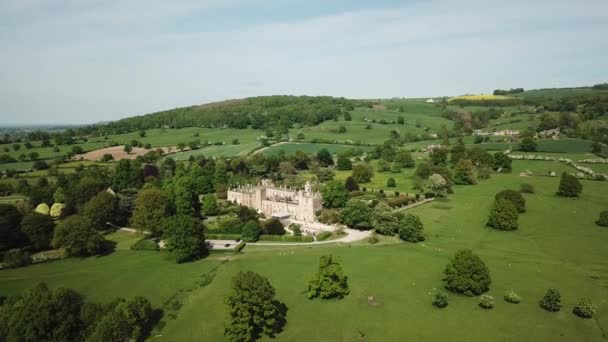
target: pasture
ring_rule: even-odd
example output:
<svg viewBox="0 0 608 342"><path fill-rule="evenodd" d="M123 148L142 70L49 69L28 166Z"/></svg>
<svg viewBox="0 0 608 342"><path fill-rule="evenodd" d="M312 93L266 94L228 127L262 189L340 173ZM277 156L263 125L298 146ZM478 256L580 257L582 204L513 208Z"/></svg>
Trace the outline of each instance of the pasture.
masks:
<svg viewBox="0 0 608 342"><path fill-rule="evenodd" d="M438 200L411 210L424 221L427 240L418 244L407 243L336 245L309 247L247 247L238 255L211 256L201 261L177 265L162 252L132 251L127 247L138 238L121 232L109 236L118 242L118 250L109 256L80 259L69 259L12 270L0 270L0 294L14 294L43 280L53 286L68 286L81 291L93 300L108 301L117 296L145 295L165 311L165 318L153 333L154 340L169 341L222 340L226 307L223 302L232 276L240 270L253 270L267 277L277 291L277 298L288 306L286 329L276 337L278 341L312 340L317 341L354 341L363 334L366 340L429 340L470 341L506 340L527 341L603 341L602 333L608 329L608 251L605 247L608 237L608 231L593 224L600 211L608 208L608 182L583 181L584 190L580 199L562 198L554 196L560 178L538 176L520 177L519 171L545 162L515 161L512 174L496 174L474 186L455 186L455 193L445 200ZM431 305L432 293L442 287L442 272L449 258L460 248L471 248L487 263L492 277L490 293L496 300L495 308L487 311L477 306L478 299L450 294L448 307L440 311ZM339 256L349 280L351 293L343 300L307 300L305 282L315 272L319 256L329 253ZM518 189L523 182L534 185L537 193L525 195L528 210L519 216L520 229L512 232L493 231L485 227L494 194L504 189ZM548 287L557 287L562 293L563 310L557 313L549 313L538 307L538 302ZM582 296L591 298L598 309L597 317L588 321L571 314L572 305ZM515 305L502 300L503 293L511 288L522 297L522 303ZM374 297L374 303L367 302L370 296Z"/></svg>
<svg viewBox="0 0 608 342"><path fill-rule="evenodd" d="M338 144L324 144L302 143L280 143L259 151L265 155L275 155L282 152L288 155L294 154L298 151L302 151L306 153L315 153L322 149L326 149L332 154L341 154L352 150L359 151L368 151L372 148L368 146L362 146Z"/></svg>

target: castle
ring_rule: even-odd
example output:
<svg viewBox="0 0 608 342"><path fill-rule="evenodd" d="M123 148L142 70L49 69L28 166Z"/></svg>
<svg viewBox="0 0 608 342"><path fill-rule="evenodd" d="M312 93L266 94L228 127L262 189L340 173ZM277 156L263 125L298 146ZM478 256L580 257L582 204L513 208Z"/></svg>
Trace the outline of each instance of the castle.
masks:
<svg viewBox="0 0 608 342"><path fill-rule="evenodd" d="M322 208L322 198L320 193L313 191L309 182L306 183L304 190L298 190L285 187L277 187L267 179L256 185L239 186L228 190L227 195L228 200L238 204L253 208L267 216L282 219L290 218L294 220L308 222L316 222L316 217L315 212Z"/></svg>

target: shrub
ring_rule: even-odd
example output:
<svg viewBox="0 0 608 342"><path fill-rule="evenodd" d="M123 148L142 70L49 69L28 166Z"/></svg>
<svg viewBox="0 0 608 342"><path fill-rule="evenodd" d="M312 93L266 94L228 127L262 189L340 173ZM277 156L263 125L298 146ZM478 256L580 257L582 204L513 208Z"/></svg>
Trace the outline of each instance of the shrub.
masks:
<svg viewBox="0 0 608 342"><path fill-rule="evenodd" d="M525 183L524 183L520 185L520 192L523 193L535 193L535 189L534 188L531 184Z"/></svg>
<svg viewBox="0 0 608 342"><path fill-rule="evenodd" d="M251 220L245 224L242 228L242 237L244 241L249 242L254 242L258 240L262 232L259 222L252 220Z"/></svg>
<svg viewBox="0 0 608 342"><path fill-rule="evenodd" d="M486 295L485 294L480 297L479 306L485 309L489 309L493 308L494 304L494 299L492 296Z"/></svg>
<svg viewBox="0 0 608 342"><path fill-rule="evenodd" d="M159 249L159 245L152 239L144 239L146 238L139 240L130 246L131 251L132 250L149 250L158 251Z"/></svg>
<svg viewBox="0 0 608 342"><path fill-rule="evenodd" d="M489 290L489 286L491 282L489 270L483 261L475 254L470 250L467 249L463 250L459 250L446 266L444 272L445 276L444 280L446 289L456 293L460 293L468 296L479 295Z"/></svg>
<svg viewBox="0 0 608 342"><path fill-rule="evenodd" d="M387 181L387 187L396 187L396 183L395 179L391 177Z"/></svg>
<svg viewBox="0 0 608 342"><path fill-rule="evenodd" d="M293 236L302 236L301 225L294 223L293 223L289 225L289 229L293 232Z"/></svg>
<svg viewBox="0 0 608 342"><path fill-rule="evenodd" d="M340 213L338 210L334 209L324 209L320 211L320 212L317 216L319 222L327 224L334 224L340 222Z"/></svg>
<svg viewBox="0 0 608 342"><path fill-rule="evenodd" d="M316 240L318 241L322 241L326 240L332 236L332 233L327 231L324 231L316 235Z"/></svg>
<svg viewBox="0 0 608 342"><path fill-rule="evenodd" d="M240 241L241 239L241 234L220 234L210 233L206 233L205 235L206 239L219 240L229 240Z"/></svg>
<svg viewBox="0 0 608 342"><path fill-rule="evenodd" d="M65 204L61 203L55 203L51 206L50 211L50 216L54 219L58 219L63 217L63 213L65 209Z"/></svg>
<svg viewBox="0 0 608 342"><path fill-rule="evenodd" d="M596 312L595 308L590 300L586 298L581 298L577 304L575 305L573 309L573 313L577 316L583 318L592 318L592 317Z"/></svg>
<svg viewBox="0 0 608 342"><path fill-rule="evenodd" d="M35 212L36 212L43 215L49 215L50 211L50 210L49 206L45 203L41 203L35 208Z"/></svg>
<svg viewBox="0 0 608 342"><path fill-rule="evenodd" d="M282 235L260 235L257 241L264 241L287 242L306 242L306 243L315 241L313 240L315 239L311 236L305 235L307 236L302 236Z"/></svg>
<svg viewBox="0 0 608 342"><path fill-rule="evenodd" d="M490 213L489 219L486 225L495 229L504 230L514 230L518 228L518 213L516 207L512 203L512 202L505 199L498 199L495 203L493 208Z"/></svg>
<svg viewBox="0 0 608 342"><path fill-rule="evenodd" d="M371 244L375 244L379 242L379 240L375 235L371 235L373 236L368 237L367 242Z"/></svg>
<svg viewBox="0 0 608 342"><path fill-rule="evenodd" d="M513 190L504 190L495 195L495 199L497 200L501 199L505 199L511 202L515 207L520 214L526 211L526 203L525 199L520 192Z"/></svg>
<svg viewBox="0 0 608 342"><path fill-rule="evenodd" d="M21 223L21 230L25 235L35 250L41 250L48 249L51 243L53 236L54 224L53 219L49 216L34 212L32 212L23 216Z"/></svg>
<svg viewBox="0 0 608 342"><path fill-rule="evenodd" d="M345 188L350 192L356 191L359 190L359 186L352 176L350 176L346 179L345 184Z"/></svg>
<svg viewBox="0 0 608 342"><path fill-rule="evenodd" d="M352 228L365 230L371 228L372 224L371 223L373 213L373 209L368 206L365 202L354 199L348 201L345 207L340 214L340 221L348 226Z"/></svg>
<svg viewBox="0 0 608 342"><path fill-rule="evenodd" d="M596 222L597 225L605 227L608 227L608 210L606 211L602 211L600 214L599 220L597 221Z"/></svg>
<svg viewBox="0 0 608 342"><path fill-rule="evenodd" d="M472 162L468 159L460 159L457 163L454 170L454 183L462 185L469 185L476 184L477 182L474 171L474 167Z"/></svg>
<svg viewBox="0 0 608 342"><path fill-rule="evenodd" d="M443 197L447 196L448 186L447 182L444 177L438 174L432 174L424 184L422 189L423 193L429 197Z"/></svg>
<svg viewBox="0 0 608 342"><path fill-rule="evenodd" d="M513 290L508 290L510 291L505 292L504 296L504 300L510 303L516 304L520 303L521 299Z"/></svg>
<svg viewBox="0 0 608 342"><path fill-rule="evenodd" d="M273 235L282 235L286 232L283 225L280 220L279 220L275 218L270 218L262 223L262 227L264 234Z"/></svg>
<svg viewBox="0 0 608 342"><path fill-rule="evenodd" d="M32 263L31 256L29 252L18 249L14 249L7 251L4 255L4 259L3 259L5 267L12 268L16 268L26 266Z"/></svg>
<svg viewBox="0 0 608 342"><path fill-rule="evenodd" d="M442 291L437 291L439 292L436 292L433 300L432 305L438 308L444 308L448 306L448 295L446 292Z"/></svg>
<svg viewBox="0 0 608 342"><path fill-rule="evenodd" d="M563 172L561 178L557 194L558 196L567 197L578 197L582 190L582 185L576 177L565 172Z"/></svg>
<svg viewBox="0 0 608 342"><path fill-rule="evenodd" d="M546 293L542 300L539 303L540 307L548 311L552 312L556 312L560 311L562 305L561 302L561 296L559 290L551 288Z"/></svg>
<svg viewBox="0 0 608 342"><path fill-rule="evenodd" d="M401 240L412 242L419 242L425 240L424 235L424 227L419 217L415 215L410 214L406 214L403 218L399 220L400 226L397 232Z"/></svg>

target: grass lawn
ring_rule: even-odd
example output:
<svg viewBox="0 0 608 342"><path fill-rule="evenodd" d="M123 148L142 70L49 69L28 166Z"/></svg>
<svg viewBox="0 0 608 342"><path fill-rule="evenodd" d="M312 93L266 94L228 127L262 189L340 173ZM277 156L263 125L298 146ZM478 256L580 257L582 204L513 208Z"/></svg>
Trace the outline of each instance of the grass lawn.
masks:
<svg viewBox="0 0 608 342"><path fill-rule="evenodd" d="M590 153L592 141L587 140L564 138L559 140L549 139L537 140L537 146L538 152L569 153ZM480 147L489 150L505 150L511 148L515 153L519 147L520 143L518 142L512 143L495 142L491 143L476 144Z"/></svg>

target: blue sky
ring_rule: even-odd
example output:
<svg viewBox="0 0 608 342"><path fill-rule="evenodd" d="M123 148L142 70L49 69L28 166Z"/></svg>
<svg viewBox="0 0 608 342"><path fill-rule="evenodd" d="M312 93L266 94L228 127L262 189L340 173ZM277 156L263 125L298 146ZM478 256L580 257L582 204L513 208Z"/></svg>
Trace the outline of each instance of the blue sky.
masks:
<svg viewBox="0 0 608 342"><path fill-rule="evenodd" d="M328 95L358 98L419 97L489 92L496 88L524 87L530 88L586 85L608 81L608 0L567 1L553 0L519 1L463 0L459 1L267 0L0 0L0 116L2 124L35 124L94 123L171 108L226 99L271 94Z"/></svg>

